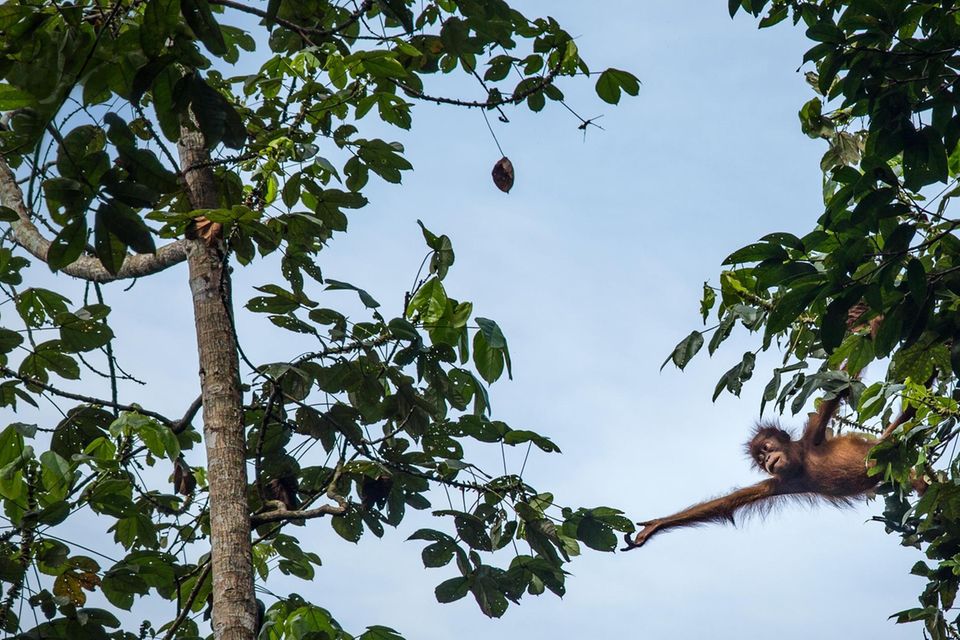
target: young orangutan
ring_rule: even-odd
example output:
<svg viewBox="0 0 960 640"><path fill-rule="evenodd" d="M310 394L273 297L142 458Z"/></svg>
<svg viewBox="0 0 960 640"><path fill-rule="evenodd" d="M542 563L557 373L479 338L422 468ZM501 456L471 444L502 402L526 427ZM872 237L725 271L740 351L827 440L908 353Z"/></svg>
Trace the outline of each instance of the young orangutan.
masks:
<svg viewBox="0 0 960 640"><path fill-rule="evenodd" d="M632 540L627 534L625 550L641 547L654 535L669 529L711 522L734 522L734 514L742 508L765 509L778 499L793 497L814 499L821 498L834 503L844 504L874 488L879 478L867 476L867 454L876 444L890 435L896 427L911 419L915 413L912 407L906 409L885 430L878 441L858 434L846 434L826 440L826 427L840 403L840 397L823 402L816 413L811 415L799 440L794 441L786 431L774 425L760 425L747 445L747 451L754 464L773 477L754 485L734 491L728 495L694 505L673 515L639 523L642 528Z"/></svg>

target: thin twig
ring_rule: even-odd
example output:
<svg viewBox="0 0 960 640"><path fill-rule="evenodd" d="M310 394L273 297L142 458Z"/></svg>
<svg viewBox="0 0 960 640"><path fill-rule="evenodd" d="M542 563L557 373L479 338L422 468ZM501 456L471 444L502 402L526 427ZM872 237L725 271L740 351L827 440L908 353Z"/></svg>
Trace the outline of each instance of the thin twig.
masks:
<svg viewBox="0 0 960 640"><path fill-rule="evenodd" d="M111 390L111 400L114 404L118 403L118 390L117 373L113 349L113 336L105 346L105 353L108 363L109 375ZM104 299L102 293L102 289L100 283L94 282L94 289L99 304L104 306ZM117 415L117 411L115 407L115 418Z"/></svg>
<svg viewBox="0 0 960 640"><path fill-rule="evenodd" d="M192 421L202 406L202 395L200 395L190 405L182 418L176 422L174 426L170 428L179 435Z"/></svg>
<svg viewBox="0 0 960 640"><path fill-rule="evenodd" d="M561 65L558 64L545 75L540 78L539 82L534 82L525 90L512 94L508 97L505 96L498 100L473 101L430 95L406 85L392 78L385 78L409 95L415 98L440 104L445 104L462 107L492 109L508 104L518 104L528 97L543 90L552 83L561 70Z"/></svg>
<svg viewBox="0 0 960 640"><path fill-rule="evenodd" d="M263 448L266 432L275 404L282 394L279 384L275 380L271 385L271 390L257 436L256 453L254 460L254 479L261 502L266 503L267 499L266 493L262 477L262 466Z"/></svg>
<svg viewBox="0 0 960 640"><path fill-rule="evenodd" d="M194 587L184 603L177 617L172 623L166 634L164 635L163 640L171 640L190 612L193 604L199 594L202 587L207 577L210 572L211 566L208 560L205 564L197 579Z"/></svg>
<svg viewBox="0 0 960 640"><path fill-rule="evenodd" d="M288 29L297 33L309 41L305 36L324 37L338 34L356 22L365 13L373 7L373 0L364 0L356 10L350 14L345 21L328 29L319 29L298 24L276 16L272 16L266 11L249 6L234 0L209 0L210 4L218 5L227 7L274 22Z"/></svg>
<svg viewBox="0 0 960 640"><path fill-rule="evenodd" d="M296 359L293 364L298 365L311 360L315 360L335 355L339 355L368 348L373 348L384 345L392 340L392 336L385 334L366 340L359 340L336 347L332 347L321 351L308 353Z"/></svg>
<svg viewBox="0 0 960 640"><path fill-rule="evenodd" d="M88 404L104 406L124 411L136 412L145 416L151 417L172 428L175 423L161 414L145 409L138 405L129 405L89 396L67 392L30 377L21 375L6 367L0 367L0 374L40 388L54 395Z"/></svg>

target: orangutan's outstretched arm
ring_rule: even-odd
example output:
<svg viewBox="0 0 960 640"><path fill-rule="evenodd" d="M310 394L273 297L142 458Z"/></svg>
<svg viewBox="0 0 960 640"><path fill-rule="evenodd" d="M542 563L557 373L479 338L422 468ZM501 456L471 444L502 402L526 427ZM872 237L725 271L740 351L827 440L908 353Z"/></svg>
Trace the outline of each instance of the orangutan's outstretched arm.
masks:
<svg viewBox="0 0 960 640"><path fill-rule="evenodd" d="M773 478L745 488L739 489L725 496L697 504L670 516L638 523L642 528L632 540L628 534L625 538L627 546L623 550L628 550L644 545L651 536L668 529L712 522L734 521L734 516L737 511L743 508L784 493L782 482Z"/></svg>

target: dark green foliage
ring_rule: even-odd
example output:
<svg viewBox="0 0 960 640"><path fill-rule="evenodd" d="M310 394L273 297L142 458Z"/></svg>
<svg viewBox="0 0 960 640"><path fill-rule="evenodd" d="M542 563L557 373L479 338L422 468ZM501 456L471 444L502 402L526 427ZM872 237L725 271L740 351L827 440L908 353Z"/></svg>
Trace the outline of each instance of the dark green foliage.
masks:
<svg viewBox="0 0 960 640"><path fill-rule="evenodd" d="M222 0L154 0L107 3L80 0L69 4L41 1L0 5L0 112L0 170L13 172L28 211L0 206L3 228L29 218L51 242L43 260L59 273L97 262L111 275L212 224L230 269L273 254L280 269L247 300L232 301L227 286L221 292L234 309L258 313L301 339L303 348L267 363L244 363L243 418L252 477L247 493L255 540L253 567L265 583L273 570L310 581L321 571L321 558L301 544L300 526L330 526L346 546L399 525L411 511L431 509L431 487L449 487L466 496L460 507L434 511L442 529L417 530L425 566L443 569L436 595L444 603L471 594L486 615L499 616L525 593L564 593L565 564L585 546L609 552L633 525L612 508L562 508L518 475L483 473L468 458L478 445L560 452L550 438L491 419L487 386L513 370L507 339L496 321L474 315L472 303L454 299L445 279L456 261L451 239L421 225L427 256L415 286L380 303L365 287L325 276L320 252L369 201L362 192L372 176L396 184L413 168L402 145L366 132L412 128L415 98L491 110L525 103L534 112L564 98L556 82L590 72L570 35L551 18L529 19L502 0L243 3L244 12ZM92 591L120 610L135 611L143 598L160 597L183 608L176 637L199 637L198 616L210 595L206 460L194 448L202 440L197 414L162 416L151 393L125 400L136 382L118 363L102 287L90 284L81 302L40 287L21 286L28 261L7 232L0 239L0 282L9 301L0 334L0 406L16 409L46 393L65 403L63 419L55 425L10 424L0 430L0 501L10 526L0 533L0 578L12 585L0 600L0 628L24 638L157 638L169 630L146 621L135 634L104 609L84 608ZM329 612L293 594L270 604L263 616L264 637L349 638ZM81 509L95 514L113 548L108 565L77 552L80 543L59 540ZM597 73L596 94L609 104L639 92L639 81L626 70L610 69ZM443 95L442 75L457 70L482 81L480 99ZM211 208L193 209L185 188L199 173L211 172L217 191ZM936 149L931 136L919 131L911 172L920 178L944 171L926 160ZM62 390L63 380L107 378L103 398ZM177 142L201 138L210 159L183 167ZM402 637L388 627L370 626L360 639L396 640ZM182 345L137 345L137 349L181 349ZM351 315L358 297L366 316Z"/></svg>
<svg viewBox="0 0 960 640"><path fill-rule="evenodd" d="M956 389L960 364L958 309L960 246L956 235L960 222L949 210L960 173L960 96L954 88L959 79L960 26L955 2L871 1L731 0L731 15L742 9L761 19L761 28L791 18L804 26L812 45L803 59L813 65L806 77L816 95L798 111L802 131L829 144L820 165L824 172L824 208L813 231L801 238L777 232L732 253L724 263L737 267L720 275L719 296L707 289L702 307L705 322L715 303L719 321L709 344L711 353L728 337L737 321L752 332L763 328L760 350L778 346L785 360L764 389L763 402L800 412L814 394L848 394L854 423L884 427L898 403L916 408L916 416L876 449L874 473L886 480L887 509L880 520L907 545L922 547L933 564L919 563L913 572L930 580L917 608L897 614L897 622L922 621L930 638L955 637L959 620L953 607L958 585L956 561L960 512L954 489L960 468L953 454L958 413ZM754 368L750 352L717 384L717 394L725 389L737 395ZM870 363L890 356L885 379L866 388L854 377ZM670 358L683 368L702 345L701 332L694 332L680 343ZM920 501L903 495L917 476L932 484ZM880 375L882 369L873 364L871 374Z"/></svg>

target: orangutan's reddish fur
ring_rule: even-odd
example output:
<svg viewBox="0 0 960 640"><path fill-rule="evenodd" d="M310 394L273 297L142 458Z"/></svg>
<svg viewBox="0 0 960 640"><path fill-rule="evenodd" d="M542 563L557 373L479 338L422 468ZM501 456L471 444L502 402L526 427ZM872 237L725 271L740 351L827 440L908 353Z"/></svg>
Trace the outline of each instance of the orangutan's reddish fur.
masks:
<svg viewBox="0 0 960 640"><path fill-rule="evenodd" d="M626 537L626 551L641 546L652 536L668 529L714 522L733 522L736 513L744 509L766 511L784 499L823 500L836 504L849 504L851 500L863 495L876 486L877 478L867 476L867 457L870 450L879 441L856 434L845 434L832 439L826 439L826 427L841 402L838 397L821 403L820 409L810 417L800 438L795 441L789 433L774 424L759 425L747 445L748 455L758 468L770 474L770 478L752 486L737 490L725 496L697 504L670 516L639 523L643 527L634 538ZM880 439L886 438L895 428L913 417L913 408L908 408L887 427Z"/></svg>

